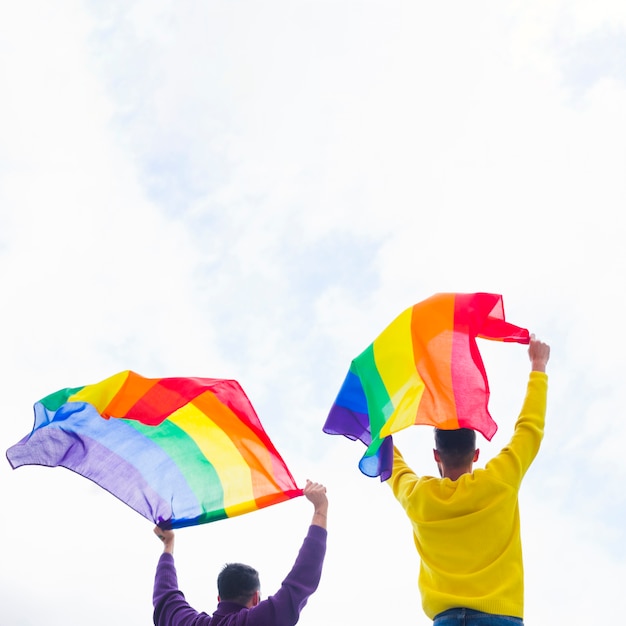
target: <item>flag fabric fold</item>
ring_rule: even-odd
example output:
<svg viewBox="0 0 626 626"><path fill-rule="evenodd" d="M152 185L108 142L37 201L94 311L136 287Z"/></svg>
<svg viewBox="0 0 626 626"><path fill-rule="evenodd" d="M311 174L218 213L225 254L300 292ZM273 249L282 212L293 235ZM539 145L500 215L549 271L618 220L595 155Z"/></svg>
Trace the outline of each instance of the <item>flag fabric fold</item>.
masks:
<svg viewBox="0 0 626 626"><path fill-rule="evenodd" d="M60 390L34 404L35 423L31 433L6 451L7 458L14 469L23 465L62 466L88 478L114 495L143 516L164 528L177 528L205 523L246 513L302 495L285 463L265 432L249 400L237 381L206 378L145 378L131 371L124 371L96 384Z"/></svg>
<svg viewBox="0 0 626 626"><path fill-rule="evenodd" d="M403 311L352 363L344 382L330 411L323 429L327 434L340 434L363 443L368 447L358 466L364 474L385 480L390 476L393 462L393 445L391 435L413 424L431 425L444 429L472 428L490 440L498 428L488 411L489 389L487 375L476 342L476 337L507 342L530 343L528 330L505 322L502 295L486 293L439 293Z"/></svg>

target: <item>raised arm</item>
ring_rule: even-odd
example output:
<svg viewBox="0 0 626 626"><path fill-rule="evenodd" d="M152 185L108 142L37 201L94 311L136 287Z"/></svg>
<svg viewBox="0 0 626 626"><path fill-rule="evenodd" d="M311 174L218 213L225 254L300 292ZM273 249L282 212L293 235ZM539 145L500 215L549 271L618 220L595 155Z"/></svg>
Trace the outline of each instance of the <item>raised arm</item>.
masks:
<svg viewBox="0 0 626 626"><path fill-rule="evenodd" d="M326 548L327 531L326 526L328 504L326 489L323 485L308 480L302 494L314 505L313 517L306 536L291 571L284 580L279 590L248 611L246 626L265 626L269 624L276 626L293 626L298 622L300 612L319 585Z"/></svg>
<svg viewBox="0 0 626 626"><path fill-rule="evenodd" d="M325 529L327 528L328 498L327 498L325 486L307 479L306 485L303 491L304 496L313 504L314 508L313 519L312 517L311 525L319 526Z"/></svg>
<svg viewBox="0 0 626 626"><path fill-rule="evenodd" d="M550 354L550 346L531 335L528 351L531 367L525 400L515 425L514 433L508 445L495 457L487 463L486 469L496 473L502 481L511 484L517 488L539 450L540 445L543 438L547 401L548 378L546 372L546 367Z"/></svg>

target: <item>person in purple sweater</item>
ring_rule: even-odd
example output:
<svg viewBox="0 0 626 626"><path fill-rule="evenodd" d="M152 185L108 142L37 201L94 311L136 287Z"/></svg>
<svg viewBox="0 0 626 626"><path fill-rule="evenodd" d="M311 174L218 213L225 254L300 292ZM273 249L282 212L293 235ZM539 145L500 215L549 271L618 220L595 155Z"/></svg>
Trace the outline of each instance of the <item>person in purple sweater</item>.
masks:
<svg viewBox="0 0 626 626"><path fill-rule="evenodd" d="M260 585L258 572L249 566L238 563L227 564L218 576L218 606L212 616L198 612L189 605L179 589L173 555L174 549L174 532L155 527L154 532L165 545L157 567L153 595L154 613L153 617L155 626L293 626L298 622L299 616L309 597L318 588L326 549L328 500L325 486L307 480L303 493L314 506L313 518L294 565L277 592L264 600L260 601Z"/></svg>

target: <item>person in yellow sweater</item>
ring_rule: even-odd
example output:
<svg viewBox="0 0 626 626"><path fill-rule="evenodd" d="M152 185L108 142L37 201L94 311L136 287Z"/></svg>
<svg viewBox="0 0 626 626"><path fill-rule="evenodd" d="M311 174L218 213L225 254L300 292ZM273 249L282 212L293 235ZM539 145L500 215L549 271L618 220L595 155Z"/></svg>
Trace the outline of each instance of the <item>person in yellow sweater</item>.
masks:
<svg viewBox="0 0 626 626"><path fill-rule="evenodd" d="M550 347L531 335L528 351L531 367L525 400L509 444L482 469L472 467L478 458L475 431L467 429L451 430L435 430L434 456L441 477L418 476L408 467L398 449L394 448L393 473L387 481L411 521L414 541L421 560L419 584L424 612L434 621L434 626L478 625L483 626L523 625L523 571L518 494L523 477L537 454L543 436L547 397L546 365L550 355Z"/></svg>

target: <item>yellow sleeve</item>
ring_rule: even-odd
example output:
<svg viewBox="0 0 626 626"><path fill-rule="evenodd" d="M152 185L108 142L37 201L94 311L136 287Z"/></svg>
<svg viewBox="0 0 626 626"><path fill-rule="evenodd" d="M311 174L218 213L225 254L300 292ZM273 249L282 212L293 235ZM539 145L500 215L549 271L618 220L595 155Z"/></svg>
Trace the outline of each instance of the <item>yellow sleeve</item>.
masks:
<svg viewBox="0 0 626 626"><path fill-rule="evenodd" d="M394 445L393 468L390 478L386 481L389 485L398 501L406 508L406 502L410 499L414 489L418 482L418 477L406 463L403 458L399 450Z"/></svg>
<svg viewBox="0 0 626 626"><path fill-rule="evenodd" d="M547 386L548 378L545 373L532 371L529 377L526 396L519 416L516 422L514 433L508 445L495 457L487 463L485 469L495 473L504 481L516 487L520 485L522 479L538 452L544 433L545 418L547 403Z"/></svg>

